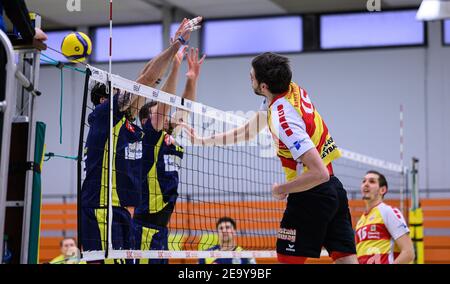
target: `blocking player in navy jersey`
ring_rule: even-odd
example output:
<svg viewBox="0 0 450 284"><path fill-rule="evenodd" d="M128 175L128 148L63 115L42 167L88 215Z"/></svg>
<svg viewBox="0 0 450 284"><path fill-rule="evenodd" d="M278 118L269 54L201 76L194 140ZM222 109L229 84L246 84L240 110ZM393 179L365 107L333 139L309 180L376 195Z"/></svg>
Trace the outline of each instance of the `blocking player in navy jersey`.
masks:
<svg viewBox="0 0 450 284"><path fill-rule="evenodd" d="M82 215L81 234L81 243L84 251L101 250L106 249L107 230L108 180L108 168L109 108L108 97L105 84L97 83L91 91L91 99L94 106L93 112L89 114L88 121L90 127L85 147L85 153L86 177L83 183L81 211ZM132 126L127 118L127 112L125 106L130 104L130 94L120 94L118 90L114 90L115 94L113 98L113 134L114 140L112 190L113 221L112 226L112 235L113 249L131 249L131 239L132 235L131 218L134 208L139 202L140 198L139 185L141 177L135 169L142 156L142 140L143 132Z"/></svg>
<svg viewBox="0 0 450 284"><path fill-rule="evenodd" d="M177 110L172 121L168 121L169 106L161 103L151 102L143 106L138 114L145 134L143 141L142 194L141 204L136 210L134 222L136 230L136 250L168 250L168 224L178 196L179 171L184 152L183 147L178 144L173 137L170 128L174 128L185 119L185 111ZM195 100L197 82L202 64L205 57L198 58L198 49L191 48L187 56L188 68L186 86L182 97L191 100ZM174 61L173 69L168 79L168 93L176 93L176 80L179 66L183 57L181 52ZM165 259L141 259L140 264L163 264L169 262Z"/></svg>
<svg viewBox="0 0 450 284"><path fill-rule="evenodd" d="M113 99L113 134L114 139L112 179L112 204L113 208L112 241L113 249L129 249L133 247L133 237L131 225L131 219L134 214L134 209L139 205L141 190L141 178L140 171L136 170L142 157L142 144L143 132L138 128L130 123L129 119L135 117L139 108L145 101L142 97L115 91ZM81 245L83 251L105 250L107 243L108 170L109 118L109 97L106 86L102 84L96 84L91 93L91 99L94 106L93 112L89 115L88 122L90 126L85 148L86 164L86 177L83 183L81 195ZM192 31L192 27L185 24L189 21L185 18L176 33L176 38L167 49L147 63L137 79L138 83L154 87L159 83L161 77L169 65L174 56L182 45L188 40Z"/></svg>
<svg viewBox="0 0 450 284"><path fill-rule="evenodd" d="M219 244L208 249L208 251L241 251L244 249L237 245L236 238L236 229L237 229L235 220L229 217L222 217L217 221L216 226L219 238ZM205 259L200 259L198 264L256 264L255 258L207 258Z"/></svg>

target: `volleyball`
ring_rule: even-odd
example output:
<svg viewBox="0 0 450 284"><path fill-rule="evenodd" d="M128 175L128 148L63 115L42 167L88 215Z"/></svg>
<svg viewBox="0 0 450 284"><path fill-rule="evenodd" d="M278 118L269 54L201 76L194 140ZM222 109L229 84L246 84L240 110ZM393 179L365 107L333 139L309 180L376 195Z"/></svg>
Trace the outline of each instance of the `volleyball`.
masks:
<svg viewBox="0 0 450 284"><path fill-rule="evenodd" d="M92 43L89 37L85 33L81 32L73 32L65 36L61 44L61 51L64 56L73 62L81 62L85 60L87 56L91 55L92 49Z"/></svg>

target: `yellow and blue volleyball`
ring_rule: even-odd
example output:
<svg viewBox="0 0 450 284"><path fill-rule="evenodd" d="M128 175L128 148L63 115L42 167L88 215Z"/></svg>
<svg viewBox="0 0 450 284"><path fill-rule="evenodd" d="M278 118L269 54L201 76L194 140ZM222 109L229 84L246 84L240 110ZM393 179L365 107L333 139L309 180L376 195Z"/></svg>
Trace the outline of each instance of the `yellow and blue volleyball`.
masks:
<svg viewBox="0 0 450 284"><path fill-rule="evenodd" d="M85 60L87 56L91 55L92 49L92 43L89 37L85 33L81 32L73 32L65 36L61 44L61 51L64 56L73 62L81 62Z"/></svg>

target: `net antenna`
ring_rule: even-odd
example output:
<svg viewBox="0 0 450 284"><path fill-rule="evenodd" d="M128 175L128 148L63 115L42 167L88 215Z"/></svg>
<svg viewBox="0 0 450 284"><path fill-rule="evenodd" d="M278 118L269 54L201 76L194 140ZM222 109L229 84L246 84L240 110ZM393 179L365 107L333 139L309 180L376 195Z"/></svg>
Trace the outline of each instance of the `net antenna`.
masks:
<svg viewBox="0 0 450 284"><path fill-rule="evenodd" d="M107 247L105 251L105 258L108 258L109 251L113 249L112 244L112 220L113 216L112 211L112 179L113 157L114 146L113 127L114 129L113 120L113 101L114 91L113 93L111 78L112 80L112 27L113 5L113 0L109 0L109 46L108 65L108 69L106 89L107 94L109 94L109 131L108 154L108 203L107 218L108 222L107 231Z"/></svg>

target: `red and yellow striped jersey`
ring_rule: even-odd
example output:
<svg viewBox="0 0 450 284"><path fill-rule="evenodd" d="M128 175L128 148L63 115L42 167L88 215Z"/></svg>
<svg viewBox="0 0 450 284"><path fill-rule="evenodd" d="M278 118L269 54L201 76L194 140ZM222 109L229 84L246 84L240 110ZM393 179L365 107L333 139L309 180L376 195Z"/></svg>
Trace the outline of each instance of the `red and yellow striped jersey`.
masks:
<svg viewBox="0 0 450 284"><path fill-rule="evenodd" d="M395 240L409 232L408 228L401 212L396 208L391 207L382 202L373 208L368 212L362 215L357 224L356 229L356 244L358 260L360 264L388 264L393 263L399 252L398 248L395 244Z"/></svg>
<svg viewBox="0 0 450 284"><path fill-rule="evenodd" d="M269 106L260 108L262 110L267 109L268 113L268 124L277 148L277 154L280 159L288 181L293 179L302 172L302 164L298 162L298 158L304 153L310 149L315 147L318 151L323 161L324 165L328 167L331 176L333 172L331 162L341 156L340 152L332 138L324 121L313 105L306 91L293 82L291 82L289 89L286 93L282 94L275 98ZM304 171L308 171L305 166Z"/></svg>

